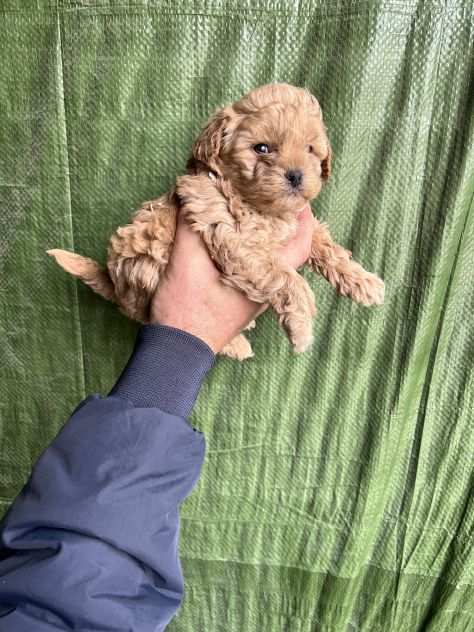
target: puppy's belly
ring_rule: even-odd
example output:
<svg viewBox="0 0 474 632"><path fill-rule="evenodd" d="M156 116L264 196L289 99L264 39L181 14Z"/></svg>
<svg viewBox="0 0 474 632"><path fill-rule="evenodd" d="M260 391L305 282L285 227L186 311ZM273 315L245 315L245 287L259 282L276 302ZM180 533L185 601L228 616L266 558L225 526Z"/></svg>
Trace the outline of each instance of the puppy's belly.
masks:
<svg viewBox="0 0 474 632"><path fill-rule="evenodd" d="M157 199L145 203L134 215L130 224L119 228L111 238L109 245L107 267L115 289L116 300L121 311L131 319L144 323L148 322L150 300L156 291L160 278L168 263L176 229L177 203L172 191Z"/></svg>

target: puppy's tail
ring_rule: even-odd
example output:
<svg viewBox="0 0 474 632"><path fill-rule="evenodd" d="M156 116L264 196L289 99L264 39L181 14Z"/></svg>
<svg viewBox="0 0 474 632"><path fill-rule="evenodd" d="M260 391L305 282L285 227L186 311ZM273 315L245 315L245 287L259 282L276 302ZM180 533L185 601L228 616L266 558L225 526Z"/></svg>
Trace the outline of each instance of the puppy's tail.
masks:
<svg viewBox="0 0 474 632"><path fill-rule="evenodd" d="M97 293L106 299L115 302L116 300L114 286L107 271L101 267L98 263L91 259L71 252L59 249L52 249L47 251L47 254L55 258L56 262L64 269L72 275L77 277L93 289Z"/></svg>

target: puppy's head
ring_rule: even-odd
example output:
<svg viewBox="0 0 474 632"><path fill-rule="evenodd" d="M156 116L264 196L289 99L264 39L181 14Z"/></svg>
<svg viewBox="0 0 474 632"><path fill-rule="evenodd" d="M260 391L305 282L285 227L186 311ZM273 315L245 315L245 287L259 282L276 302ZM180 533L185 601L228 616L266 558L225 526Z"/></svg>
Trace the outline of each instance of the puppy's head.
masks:
<svg viewBox="0 0 474 632"><path fill-rule="evenodd" d="M297 212L320 192L323 182L329 178L331 170L331 150L323 122L320 104L307 90L286 84L270 84L254 90L237 102L217 112L211 119L194 145L193 156L221 176L230 180L234 188L244 200L260 212L279 215L292 211Z"/></svg>

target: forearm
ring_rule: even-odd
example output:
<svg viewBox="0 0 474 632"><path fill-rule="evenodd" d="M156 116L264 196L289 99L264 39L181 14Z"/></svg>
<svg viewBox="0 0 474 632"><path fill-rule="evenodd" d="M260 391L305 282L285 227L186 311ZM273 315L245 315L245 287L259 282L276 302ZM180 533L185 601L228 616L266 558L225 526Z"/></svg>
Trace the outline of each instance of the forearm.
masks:
<svg viewBox="0 0 474 632"><path fill-rule="evenodd" d="M49 632L53 630L94 629L156 631L164 628L179 606L184 591L177 551L179 521L178 508L198 480L205 449L204 436L193 429L183 417L189 413L204 375L212 364L213 354L182 332L165 331L161 328L141 328L132 357L109 397L91 396L81 403L55 440L39 459L26 486L1 524L2 560L0 564L0 632Z"/></svg>

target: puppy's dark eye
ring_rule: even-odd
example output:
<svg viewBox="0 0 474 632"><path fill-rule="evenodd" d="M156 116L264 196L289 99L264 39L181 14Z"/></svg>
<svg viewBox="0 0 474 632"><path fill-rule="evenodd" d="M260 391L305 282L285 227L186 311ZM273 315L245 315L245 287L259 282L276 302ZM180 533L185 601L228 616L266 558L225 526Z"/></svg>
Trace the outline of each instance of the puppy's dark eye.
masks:
<svg viewBox="0 0 474 632"><path fill-rule="evenodd" d="M263 143L255 144L253 148L256 153L261 154L266 154L270 153L270 151L268 145Z"/></svg>
<svg viewBox="0 0 474 632"><path fill-rule="evenodd" d="M313 153L314 149L312 145L308 145L308 149L309 153Z"/></svg>

